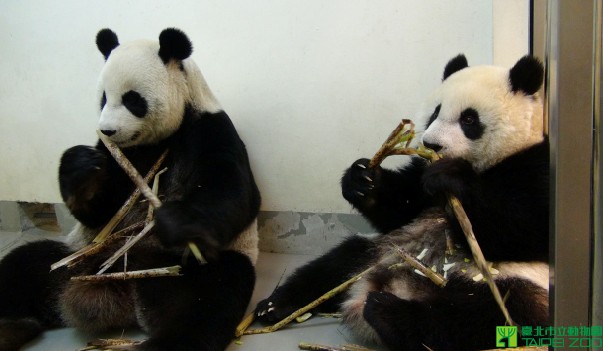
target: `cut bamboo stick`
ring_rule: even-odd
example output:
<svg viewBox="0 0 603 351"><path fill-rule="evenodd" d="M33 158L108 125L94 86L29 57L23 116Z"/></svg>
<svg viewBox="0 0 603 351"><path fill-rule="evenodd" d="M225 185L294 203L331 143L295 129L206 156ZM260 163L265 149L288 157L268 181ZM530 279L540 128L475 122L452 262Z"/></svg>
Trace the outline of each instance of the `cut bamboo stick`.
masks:
<svg viewBox="0 0 603 351"><path fill-rule="evenodd" d="M406 251L399 247L394 247L398 253L404 260L408 264L423 274L437 285L440 287L444 287L448 281L444 277L431 269L427 267L421 262L415 258Z"/></svg>
<svg viewBox="0 0 603 351"><path fill-rule="evenodd" d="M82 281L97 281L120 280L136 279L147 278L159 277L176 276L181 276L180 272L181 266L177 265L173 266L167 267L133 271L102 274L89 275L83 276L77 276L71 277L71 280Z"/></svg>
<svg viewBox="0 0 603 351"><path fill-rule="evenodd" d="M138 341L123 339L97 339L88 343L88 347L81 348L76 351L102 350L124 350L131 349L131 347L138 345L142 343L142 341Z"/></svg>
<svg viewBox="0 0 603 351"><path fill-rule="evenodd" d="M411 120L403 119L399 125L392 131L386 140L372 158L369 163L369 167L372 168L382 163L382 162L387 156L391 155L392 150L394 150L396 146L401 143L405 143L406 148L410 142L414 137L414 124Z"/></svg>
<svg viewBox="0 0 603 351"><path fill-rule="evenodd" d="M281 321L271 326L263 328L244 331L242 335L247 335L267 333L273 332L278 330L285 326L301 315L316 307L325 301L345 290L351 285L362 278L376 267L371 265L371 267L353 277L319 297L319 298L307 305L299 309Z"/></svg>
<svg viewBox="0 0 603 351"><path fill-rule="evenodd" d="M103 274L109 268L122 256L133 246L147 235L154 226L154 221L152 221L146 225L140 233L133 237L114 253L111 257L101 264L101 268L97 275Z"/></svg>
<svg viewBox="0 0 603 351"><path fill-rule="evenodd" d="M507 325L511 326L515 325L510 315L500 292L494 281L487 262L483 254L472 229L472 225L461 204L457 197L450 195L449 198L449 202L462 228L477 266L483 276L506 320Z"/></svg>
<svg viewBox="0 0 603 351"><path fill-rule="evenodd" d="M319 351L374 351L372 350L358 345L348 344L337 346L332 346L302 342L297 345L300 350Z"/></svg>
<svg viewBox="0 0 603 351"><path fill-rule="evenodd" d="M102 242L94 243L88 245L74 253L70 255L51 265L51 271L66 265L70 267L76 264L80 261L97 253L101 251L110 244L118 240L123 236L135 230L142 228L143 223L139 222L112 234L105 238Z"/></svg>
<svg viewBox="0 0 603 351"><path fill-rule="evenodd" d="M168 170L165 168L160 171L154 176L153 185L151 189L153 193L157 196L158 196L159 183L159 177ZM154 212L154 206L150 205L148 208L147 215L145 222L145 224L147 224L151 222L153 218Z"/></svg>
<svg viewBox="0 0 603 351"><path fill-rule="evenodd" d="M240 322L235 331L235 337L239 337L243 335L244 333L254 321L255 319L255 312L254 314L253 312L248 315Z"/></svg>
<svg viewBox="0 0 603 351"><path fill-rule="evenodd" d="M97 235L93 242L96 243L103 241L106 238L129 211L137 201L141 194L140 190L137 186L131 195L122 206L99 233ZM168 153L166 149L158 159L150 170L149 170L144 179L145 184L155 177L157 172L163 163Z"/></svg>
<svg viewBox="0 0 603 351"><path fill-rule="evenodd" d="M116 144L113 142L104 134L101 131L97 130L97 135L117 162L127 174L137 187L156 209L161 206L161 202L148 185L138 172L135 168L125 156Z"/></svg>
<svg viewBox="0 0 603 351"><path fill-rule="evenodd" d="M154 194L152 190L138 172L128 159L121 151L118 146L105 135L101 131L97 130L97 134L99 138L107 148L118 164L122 168L135 184L140 191L156 210L162 205L162 204L158 197ZM98 274L100 274L110 267L119 257L117 254L123 255L132 246L147 234L154 224L153 220L144 229L148 228L144 235L137 235L135 241L127 243L128 248L124 250L120 249L117 253L104 263ZM194 255L200 264L203 264L207 262L202 255L200 250L194 242L189 242L188 245Z"/></svg>

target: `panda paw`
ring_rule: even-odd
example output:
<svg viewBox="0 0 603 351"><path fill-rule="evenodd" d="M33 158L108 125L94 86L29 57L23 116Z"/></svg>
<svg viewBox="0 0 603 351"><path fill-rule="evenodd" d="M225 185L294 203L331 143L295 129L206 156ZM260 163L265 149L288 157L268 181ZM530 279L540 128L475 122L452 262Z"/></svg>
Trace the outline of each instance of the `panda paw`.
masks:
<svg viewBox="0 0 603 351"><path fill-rule="evenodd" d="M80 145L72 147L65 151L61 158L59 170L59 181L62 195L66 200L74 195L84 197L83 200L88 200L93 197L98 186L103 183L106 173L107 155L95 148L87 146Z"/></svg>
<svg viewBox="0 0 603 351"><path fill-rule="evenodd" d="M219 241L215 236L214 231L203 226L199 219L197 214L191 212L189 208L175 201L163 204L155 213L155 233L162 244L167 247L180 246L185 246L191 242L197 245L204 257L209 261L214 261L218 258L221 247Z"/></svg>
<svg viewBox="0 0 603 351"><path fill-rule="evenodd" d="M426 193L437 198L446 199L448 194L458 197L462 200L470 191L470 186L476 182L477 175L468 161L458 158L443 158L427 167L422 177L423 186Z"/></svg>
<svg viewBox="0 0 603 351"><path fill-rule="evenodd" d="M342 191L343 197L355 207L361 210L367 209L375 205L377 191L380 183L382 167L369 168L369 159L363 158L354 162L346 171L342 179Z"/></svg>
<svg viewBox="0 0 603 351"><path fill-rule="evenodd" d="M297 310L303 306L295 306L295 305L286 303L286 300L279 298L278 293L275 293L267 299L260 301L256 307L255 311L255 315L256 319L263 323L268 324L273 324L278 322L282 320L290 315Z"/></svg>

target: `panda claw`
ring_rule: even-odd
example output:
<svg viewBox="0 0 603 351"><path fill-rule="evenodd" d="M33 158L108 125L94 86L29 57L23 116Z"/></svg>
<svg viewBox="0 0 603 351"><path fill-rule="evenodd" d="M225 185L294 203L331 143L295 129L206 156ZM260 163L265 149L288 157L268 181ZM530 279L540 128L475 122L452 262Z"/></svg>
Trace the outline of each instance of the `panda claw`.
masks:
<svg viewBox="0 0 603 351"><path fill-rule="evenodd" d="M369 178L371 177L365 175L365 176L362 177L369 182L373 182L372 178Z"/></svg>
<svg viewBox="0 0 603 351"><path fill-rule="evenodd" d="M363 164L358 163L358 164L355 165L358 167L364 169L368 168Z"/></svg>
<svg viewBox="0 0 603 351"><path fill-rule="evenodd" d="M355 191L355 193L359 196L364 197L365 195L365 194L359 191Z"/></svg>

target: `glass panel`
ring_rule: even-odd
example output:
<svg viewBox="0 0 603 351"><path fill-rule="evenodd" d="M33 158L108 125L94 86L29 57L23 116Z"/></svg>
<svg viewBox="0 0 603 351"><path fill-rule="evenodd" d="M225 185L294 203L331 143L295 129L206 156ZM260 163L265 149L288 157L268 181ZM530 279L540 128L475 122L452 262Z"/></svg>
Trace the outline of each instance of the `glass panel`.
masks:
<svg viewBox="0 0 603 351"><path fill-rule="evenodd" d="M594 269L593 278L593 310L592 325L603 325L603 133L601 129L603 122L602 110L603 104L603 88L602 84L603 78L603 54L602 50L603 32L603 1L599 0L596 2L595 23L595 53L594 82L595 100L594 104L595 142L595 161L593 169L594 174L593 181L594 205L594 231L595 235L594 244L594 256L593 265Z"/></svg>
<svg viewBox="0 0 603 351"><path fill-rule="evenodd" d="M595 31L594 18L596 0L588 1L550 0L547 5L547 48L545 53L547 69L547 105L550 131L551 153L551 292L551 315L554 326L565 327L587 326L592 322L593 234L594 216L593 175L594 149L593 128L594 96L593 81Z"/></svg>

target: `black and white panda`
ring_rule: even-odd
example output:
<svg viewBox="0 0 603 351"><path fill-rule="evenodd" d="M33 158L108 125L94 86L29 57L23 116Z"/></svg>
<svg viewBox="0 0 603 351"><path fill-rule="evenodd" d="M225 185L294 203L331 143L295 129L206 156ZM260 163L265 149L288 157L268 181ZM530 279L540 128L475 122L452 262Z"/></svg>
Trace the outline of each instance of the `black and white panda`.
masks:
<svg viewBox="0 0 603 351"><path fill-rule="evenodd" d="M182 264L182 276L103 282L69 281L71 276L97 273L102 262L124 243L124 238L100 253L70 268L60 268L49 273L50 265L90 242L122 205L136 187L100 142L93 147L80 145L68 149L62 156L59 169L60 190L67 207L79 222L69 236L68 245L54 240L28 243L8 254L0 264L0 350L15 350L48 328L70 326L90 331L138 326L148 333L149 339L135 349L144 350L223 350L233 338L235 328L248 306L255 283L254 265L258 256L257 218L261 199L250 166L245 146L232 123L211 92L199 69L191 58L192 44L184 33L175 28L162 30L158 41L142 40L119 44L116 34L108 29L100 30L95 41L106 61L101 73L99 87L100 114L99 129L121 148L124 153L142 175L146 174L162 153L169 150L163 166L168 170L159 177L159 197L163 204L155 213L155 225L150 236L130 249L127 260L127 270L148 269ZM116 230L144 221L149 204L141 199L120 223ZM208 263L200 265L192 255L183 255L190 240L198 245ZM125 268L122 260L110 269L118 272Z"/></svg>
<svg viewBox="0 0 603 351"><path fill-rule="evenodd" d="M257 305L256 312L259 319L269 323L279 320L339 284L372 265L377 265L376 270L357 282L344 294L326 302L320 309L342 311L345 324L363 338L382 343L392 350L466 350L495 348L497 326L505 326L505 320L489 289L471 259L471 253L457 221L447 207L447 194L456 195L464 206L486 259L492 263L493 276L503 296L512 318L517 325L540 326L548 324L548 142L543 136L542 105L537 93L543 81L543 68L539 61L529 56L523 57L510 70L492 66L469 67L463 54L446 64L442 83L426 102L418 117L428 122L421 141L445 157L429 166L419 158L397 170L369 169L367 159L356 160L342 178L342 195L383 234L376 238L352 237L322 256L300 268L268 298ZM446 286L440 287L407 265L395 265L402 261L395 247L401 247L447 279Z"/></svg>

